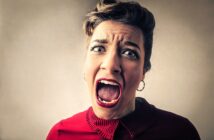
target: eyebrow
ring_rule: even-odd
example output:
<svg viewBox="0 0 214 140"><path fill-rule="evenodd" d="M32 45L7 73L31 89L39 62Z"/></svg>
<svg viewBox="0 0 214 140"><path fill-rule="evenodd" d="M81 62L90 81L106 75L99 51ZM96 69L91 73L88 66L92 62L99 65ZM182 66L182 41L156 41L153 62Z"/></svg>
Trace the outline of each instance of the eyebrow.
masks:
<svg viewBox="0 0 214 140"><path fill-rule="evenodd" d="M105 39L97 39L92 41L93 42L95 42L105 44L109 42Z"/></svg>
<svg viewBox="0 0 214 140"><path fill-rule="evenodd" d="M126 41L124 44L128 46L132 46L139 49L140 51L140 47L135 43L130 41Z"/></svg>
<svg viewBox="0 0 214 140"><path fill-rule="evenodd" d="M140 50L140 48L136 43L129 41L125 41L124 45L131 46L136 48ZM104 39L95 39L97 40L93 40L93 42L102 43L103 44L107 44L108 42L108 40Z"/></svg>

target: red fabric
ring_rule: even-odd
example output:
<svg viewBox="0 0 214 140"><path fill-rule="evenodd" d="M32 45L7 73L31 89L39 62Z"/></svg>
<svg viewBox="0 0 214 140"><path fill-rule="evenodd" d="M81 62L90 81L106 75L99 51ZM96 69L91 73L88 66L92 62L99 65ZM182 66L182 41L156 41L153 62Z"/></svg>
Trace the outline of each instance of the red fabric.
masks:
<svg viewBox="0 0 214 140"><path fill-rule="evenodd" d="M107 140L113 139L115 131L119 123L119 120L106 120L98 118L94 113L92 108L89 108L88 112L86 113L88 113L86 117L87 117L87 121L90 127L95 131L101 136L105 139L109 139Z"/></svg>
<svg viewBox="0 0 214 140"><path fill-rule="evenodd" d="M86 121L86 116L88 111L84 111L84 112L79 113L75 115L70 118L63 120L56 124L50 131L47 137L47 140L100 140L101 138L96 132L91 129L91 128L88 124L87 119Z"/></svg>
<svg viewBox="0 0 214 140"><path fill-rule="evenodd" d="M201 140L195 128L190 121L185 118L175 114L165 111L158 109L151 105L142 98L138 98L136 101L136 107L135 111L131 113L124 117L117 120L104 120L96 117L91 107L83 112L77 114L67 119L61 121L54 126L49 133L46 140L114 140L161 140L159 139L168 140Z"/></svg>
<svg viewBox="0 0 214 140"><path fill-rule="evenodd" d="M47 140L77 140L81 139L86 140L98 140L103 139L112 140L114 136L114 133L118 125L119 121L120 120L106 120L98 118L94 113L92 108L90 107L89 109L83 112L77 114L72 117L61 121L54 126L49 133Z"/></svg>

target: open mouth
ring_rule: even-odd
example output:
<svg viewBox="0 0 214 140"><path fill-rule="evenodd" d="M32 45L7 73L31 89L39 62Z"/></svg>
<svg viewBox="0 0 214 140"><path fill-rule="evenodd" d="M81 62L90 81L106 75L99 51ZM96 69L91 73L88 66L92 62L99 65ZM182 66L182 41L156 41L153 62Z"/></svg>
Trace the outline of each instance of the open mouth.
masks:
<svg viewBox="0 0 214 140"><path fill-rule="evenodd" d="M111 80L101 79L97 81L96 86L96 92L97 102L100 106L110 108L115 106L118 102L121 96L121 86L118 82Z"/></svg>

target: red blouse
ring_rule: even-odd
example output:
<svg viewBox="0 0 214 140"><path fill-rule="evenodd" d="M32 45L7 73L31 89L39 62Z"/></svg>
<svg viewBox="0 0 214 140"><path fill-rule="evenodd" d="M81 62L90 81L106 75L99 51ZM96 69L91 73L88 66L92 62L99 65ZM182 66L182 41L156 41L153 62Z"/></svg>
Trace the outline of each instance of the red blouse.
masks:
<svg viewBox="0 0 214 140"><path fill-rule="evenodd" d="M197 132L197 131L191 123L191 122L184 118L175 114L165 111L156 108L148 103L145 99L141 98L136 98L136 108L134 112L128 115L123 118L115 120L106 120L98 118L94 113L91 107L87 110L79 113L67 119L61 121L54 126L50 131L48 135L46 140L114 140L112 139L119 140L161 140L201 140Z"/></svg>

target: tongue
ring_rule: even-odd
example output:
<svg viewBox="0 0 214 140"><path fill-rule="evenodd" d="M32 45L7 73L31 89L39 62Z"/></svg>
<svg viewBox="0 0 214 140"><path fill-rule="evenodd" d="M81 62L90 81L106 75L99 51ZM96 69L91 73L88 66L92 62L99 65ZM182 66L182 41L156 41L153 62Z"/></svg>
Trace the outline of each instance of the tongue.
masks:
<svg viewBox="0 0 214 140"><path fill-rule="evenodd" d="M106 86L102 87L102 88L98 90L98 96L104 100L106 101L110 101L118 98L119 94L118 87L114 86Z"/></svg>

